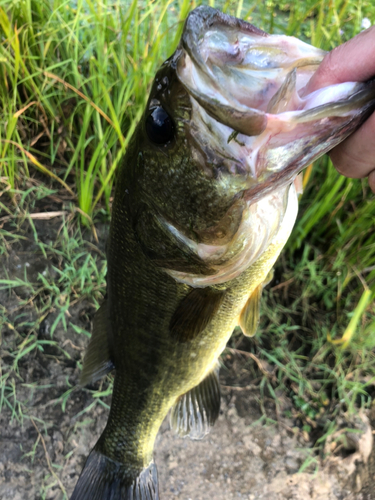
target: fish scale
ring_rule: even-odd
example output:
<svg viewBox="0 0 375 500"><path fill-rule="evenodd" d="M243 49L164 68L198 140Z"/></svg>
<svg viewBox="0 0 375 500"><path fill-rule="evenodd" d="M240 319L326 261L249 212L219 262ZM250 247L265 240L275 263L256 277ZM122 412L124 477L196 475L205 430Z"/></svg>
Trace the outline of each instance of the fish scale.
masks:
<svg viewBox="0 0 375 500"><path fill-rule="evenodd" d="M153 446L161 423L171 409L171 426L179 435L202 439L219 414L220 396L217 368L218 359L235 327L240 325L245 335L254 335L258 322L261 291L272 275L271 269L292 231L298 207L295 179L302 169L343 140L363 122L375 106L375 82L339 84L303 97L303 88L324 56L323 52L294 38L267 34L249 24L208 7L198 7L188 16L178 48L157 73L145 111L137 127L118 172L107 251L108 265L106 298L94 318L93 334L86 352L81 379L82 385L94 381L115 368L113 396L107 425L87 460L70 500L159 500L157 470L153 460Z"/></svg>

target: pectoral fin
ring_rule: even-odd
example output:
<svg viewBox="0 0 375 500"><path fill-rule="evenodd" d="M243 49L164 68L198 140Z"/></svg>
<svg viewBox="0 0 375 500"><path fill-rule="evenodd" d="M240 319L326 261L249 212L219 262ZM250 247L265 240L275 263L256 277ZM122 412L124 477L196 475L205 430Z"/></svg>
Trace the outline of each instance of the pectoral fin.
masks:
<svg viewBox="0 0 375 500"><path fill-rule="evenodd" d="M253 291L248 300L240 315L239 321L239 325L241 328L244 335L250 337L254 336L258 327L259 323L260 315L260 304L262 292L263 288L273 279L273 269L271 269L266 278L266 280Z"/></svg>
<svg viewBox="0 0 375 500"><path fill-rule="evenodd" d="M80 378L80 384L83 386L98 380L114 369L114 364L112 360L109 343L109 336L108 336L110 327L108 319L108 309L107 300L105 299L95 315L94 320L94 324L92 336L87 349L86 353L84 357L83 368Z"/></svg>
<svg viewBox="0 0 375 500"><path fill-rule="evenodd" d="M173 337L182 342L191 341L200 333L204 330L218 310L223 300L225 294L225 290L214 290L210 288L196 288L191 291L181 302L177 308L171 319L170 326L170 331Z"/></svg>
<svg viewBox="0 0 375 500"><path fill-rule="evenodd" d="M170 420L171 427L181 436L188 436L192 439L202 439L209 431L211 426L213 426L218 417L220 409L220 387L217 372L215 369L198 385L180 397L175 404L171 411Z"/></svg>
<svg viewBox="0 0 375 500"><path fill-rule="evenodd" d="M258 327L260 315L260 301L263 287L260 285L253 291L240 315L239 324L241 328L244 335L250 337L254 336Z"/></svg>

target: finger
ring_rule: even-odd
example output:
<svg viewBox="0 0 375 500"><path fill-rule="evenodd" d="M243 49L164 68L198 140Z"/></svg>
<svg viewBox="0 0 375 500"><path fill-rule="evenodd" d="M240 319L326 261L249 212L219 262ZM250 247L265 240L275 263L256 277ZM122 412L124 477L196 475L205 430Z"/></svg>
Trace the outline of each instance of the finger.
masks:
<svg viewBox="0 0 375 500"><path fill-rule="evenodd" d="M368 180L369 186L373 193L375 194L375 170L373 170L369 175Z"/></svg>
<svg viewBox="0 0 375 500"><path fill-rule="evenodd" d="M304 93L305 95L320 88L339 83L351 81L366 81L375 75L375 26L373 26L362 32L352 39L329 52L320 65L318 69L307 85Z"/></svg>
<svg viewBox="0 0 375 500"><path fill-rule="evenodd" d="M329 154L336 169L342 174L348 177L355 178L362 178L368 176L375 168L374 142L375 134L375 112L355 133L350 136L342 143L332 150Z"/></svg>

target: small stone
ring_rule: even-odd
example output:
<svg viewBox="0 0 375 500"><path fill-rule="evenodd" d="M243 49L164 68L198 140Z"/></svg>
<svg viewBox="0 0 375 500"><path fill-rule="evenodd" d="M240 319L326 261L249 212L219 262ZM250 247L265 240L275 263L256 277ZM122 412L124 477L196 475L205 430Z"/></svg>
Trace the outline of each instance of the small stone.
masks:
<svg viewBox="0 0 375 500"><path fill-rule="evenodd" d="M259 456L262 451L261 447L255 443L252 437L250 436L245 436L242 438L242 442L243 442L245 447L255 456Z"/></svg>
<svg viewBox="0 0 375 500"><path fill-rule="evenodd" d="M358 475L357 473L355 483L355 490L358 494L361 491L362 487L362 481L359 473Z"/></svg>
<svg viewBox="0 0 375 500"><path fill-rule="evenodd" d="M294 473L298 472L299 468L299 463L296 459L291 457L287 457L285 460L285 465L287 469L288 473Z"/></svg>
<svg viewBox="0 0 375 500"><path fill-rule="evenodd" d="M278 434L277 433L274 437L274 438L272 442L272 446L277 449L278 448L280 447L281 443L281 436Z"/></svg>

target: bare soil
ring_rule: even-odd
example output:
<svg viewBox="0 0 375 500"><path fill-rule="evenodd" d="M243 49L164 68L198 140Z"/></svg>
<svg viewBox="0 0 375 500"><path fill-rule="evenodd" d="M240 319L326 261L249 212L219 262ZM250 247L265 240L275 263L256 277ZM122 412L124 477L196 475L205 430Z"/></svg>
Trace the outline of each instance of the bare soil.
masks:
<svg viewBox="0 0 375 500"><path fill-rule="evenodd" d="M160 498L165 500L176 498L187 500L269 499L322 500L374 500L375 458L373 450L366 465L362 449L354 450L347 457L329 461L315 472L298 472L307 455L307 446L312 443L302 442L288 430L288 423L281 420L280 425L256 423L260 416L257 391L248 389L240 391L227 390L222 406L222 413L210 434L200 441L179 438L170 431L168 421L163 422L156 445L155 458L159 470ZM84 390L79 389L68 401L65 411L51 403L65 387L66 376L72 382L76 375L75 370L48 365L48 377L39 379L41 384L54 381L60 389L46 390L32 401L32 414L35 425L27 418L21 427L17 422L9 423L10 415L6 410L0 417L1 432L0 439L0 498L4 500L63 500L63 487L69 496L72 492L86 458L105 425L108 410L98 405L86 414L77 417L77 413L90 405L92 400ZM41 368L36 360L32 369L35 373ZM26 455L34 448L35 454L32 460ZM38 422L38 417L45 422L45 426ZM51 475L51 469L55 472L56 478Z"/></svg>
<svg viewBox="0 0 375 500"><path fill-rule="evenodd" d="M348 419L343 415L343 426L359 430L348 434L348 445L324 461L313 452L310 437L299 430L292 419L276 413L274 402L262 400L259 389L246 374L242 373L240 388L234 382L237 365L230 356L225 360L226 368L221 371L223 394L221 414L211 433L199 442L177 437L171 432L167 420L162 426L156 443L155 458L158 467L161 500L179 498L185 500L273 499L366 500L375 499L375 453L372 444L375 425L375 409ZM106 391L108 380L89 388L74 388L78 382L81 360L88 338L71 325L90 331L95 306L86 299L79 300L69 307L66 332L61 325L55 330L53 338L69 354L70 360L55 347L46 345L43 352L36 348L18 362L18 371L10 371L14 359L10 354L21 337L27 338L30 333L28 325L37 319L35 306L27 291L17 287L16 292L0 291L0 302L10 320L3 325L1 340L1 374L10 373L2 396L7 395L0 418L0 500L62 500L71 494L90 449L94 445L106 423L111 396L93 397L95 387ZM29 280L36 281L38 271L54 279L52 262L40 253L29 233L28 240L12 246L0 267L0 277L22 277L27 268ZM54 240L62 220L41 222L36 225L40 239ZM50 339L49 331L59 312L56 307L39 325L38 339ZM104 246L106 228L101 231L102 246ZM21 324L17 332L8 325ZM283 407L289 403L286 397Z"/></svg>

